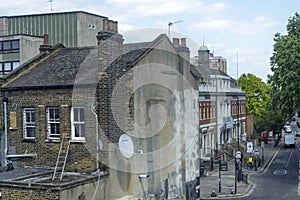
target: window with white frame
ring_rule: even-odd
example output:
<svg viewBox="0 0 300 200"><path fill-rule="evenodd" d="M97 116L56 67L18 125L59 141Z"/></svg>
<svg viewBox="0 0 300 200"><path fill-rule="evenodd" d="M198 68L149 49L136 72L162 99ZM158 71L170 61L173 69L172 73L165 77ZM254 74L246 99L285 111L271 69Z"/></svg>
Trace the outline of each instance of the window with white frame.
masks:
<svg viewBox="0 0 300 200"><path fill-rule="evenodd" d="M35 109L33 108L23 108L23 135L25 139L34 139L36 137L35 130Z"/></svg>
<svg viewBox="0 0 300 200"><path fill-rule="evenodd" d="M82 107L72 107L71 114L71 123L72 139L75 140L85 140L85 125L84 112L84 108Z"/></svg>
<svg viewBox="0 0 300 200"><path fill-rule="evenodd" d="M60 137L60 115L59 108L57 107L48 107L47 110L47 128L48 138L53 139L59 139Z"/></svg>

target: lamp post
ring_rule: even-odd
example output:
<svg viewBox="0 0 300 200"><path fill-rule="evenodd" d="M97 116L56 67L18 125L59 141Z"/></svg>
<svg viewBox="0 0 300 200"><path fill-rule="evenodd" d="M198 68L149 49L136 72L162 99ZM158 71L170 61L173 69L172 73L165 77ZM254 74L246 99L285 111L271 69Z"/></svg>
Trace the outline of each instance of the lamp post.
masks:
<svg viewBox="0 0 300 200"><path fill-rule="evenodd" d="M240 108L239 97L237 93L236 99L237 97L236 105L236 109L237 113L236 111L237 118L236 123L237 123L236 125L237 129L236 133L237 131L237 151L240 152ZM236 169L235 172L237 171L237 173L235 173L235 179L239 182L241 178L242 170L240 159L241 158L236 158L235 161L235 165ZM236 180L235 182L235 188L236 186Z"/></svg>
<svg viewBox="0 0 300 200"><path fill-rule="evenodd" d="M201 181L200 183L201 179L200 181L201 173L201 146L202 146L201 142L201 138L202 136L200 132L199 134L198 140L199 150L199 182L198 189L196 189L198 192L198 198L201 198L200 194L201 186Z"/></svg>
<svg viewBox="0 0 300 200"><path fill-rule="evenodd" d="M219 193L221 193L221 158L220 156L219 163Z"/></svg>
<svg viewBox="0 0 300 200"><path fill-rule="evenodd" d="M234 185L234 189L235 187L234 192L236 195L237 191L237 159L235 155L235 172Z"/></svg>
<svg viewBox="0 0 300 200"><path fill-rule="evenodd" d="M264 163L264 151L265 145L264 141L261 141L262 157L262 158L261 162L263 166Z"/></svg>

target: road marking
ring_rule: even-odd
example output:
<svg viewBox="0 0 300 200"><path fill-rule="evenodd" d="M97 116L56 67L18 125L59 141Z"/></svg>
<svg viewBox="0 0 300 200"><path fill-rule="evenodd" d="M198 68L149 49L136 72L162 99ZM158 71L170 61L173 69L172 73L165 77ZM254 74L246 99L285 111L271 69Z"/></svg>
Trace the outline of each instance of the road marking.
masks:
<svg viewBox="0 0 300 200"><path fill-rule="evenodd" d="M275 175L286 175L287 174L287 170L279 169L277 170L276 170L272 173Z"/></svg>
<svg viewBox="0 0 300 200"><path fill-rule="evenodd" d="M289 158L285 166L286 167L287 167L291 158L291 156L293 152L293 149L290 153Z"/></svg>

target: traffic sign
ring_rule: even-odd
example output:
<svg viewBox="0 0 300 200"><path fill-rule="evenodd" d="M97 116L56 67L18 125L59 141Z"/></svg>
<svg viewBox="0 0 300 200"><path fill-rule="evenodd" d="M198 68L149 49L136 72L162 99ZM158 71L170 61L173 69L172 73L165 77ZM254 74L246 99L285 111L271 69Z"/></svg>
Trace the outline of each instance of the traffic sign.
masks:
<svg viewBox="0 0 300 200"><path fill-rule="evenodd" d="M247 153L252 153L253 151L253 142L247 142Z"/></svg>
<svg viewBox="0 0 300 200"><path fill-rule="evenodd" d="M236 158L240 159L241 157L241 153L242 152L238 151L236 153Z"/></svg>

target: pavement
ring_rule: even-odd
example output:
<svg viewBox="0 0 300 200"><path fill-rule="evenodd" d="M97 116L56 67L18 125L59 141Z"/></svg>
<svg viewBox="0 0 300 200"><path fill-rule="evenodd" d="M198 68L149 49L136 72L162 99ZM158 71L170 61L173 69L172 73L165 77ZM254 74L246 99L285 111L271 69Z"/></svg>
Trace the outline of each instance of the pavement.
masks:
<svg viewBox="0 0 300 200"><path fill-rule="evenodd" d="M274 147L275 142L270 141L266 144L263 152L264 158L264 162L259 166L255 169L255 166L251 169L244 166L242 168L243 173L248 174L248 181L241 180L236 182L236 189L237 187L236 193L234 193L235 187L235 158L228 161L228 171L221 171L221 181L219 181L219 164L215 163L214 166L214 170L210 171L209 169L205 169L204 174L200 179L200 200L213 199L231 199L245 197L249 196L256 186L251 180L251 176L255 173L262 173L267 167L280 147L280 141L277 147ZM216 194L214 198L212 195L213 191ZM219 185L221 185L221 193L219 190ZM259 156L261 157L261 152Z"/></svg>

